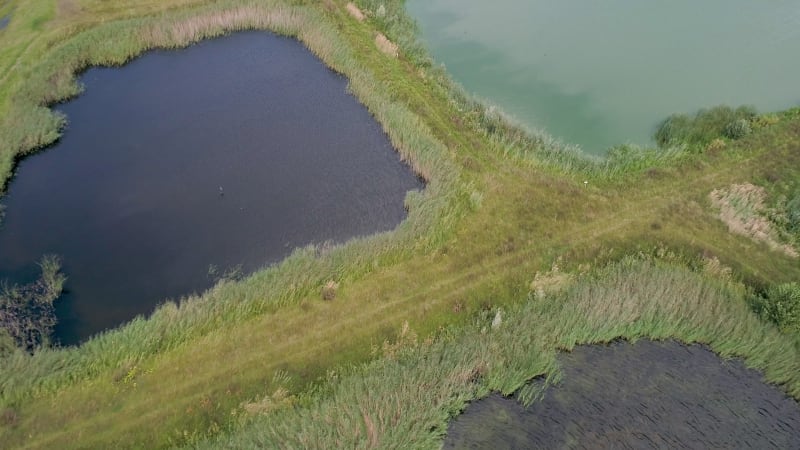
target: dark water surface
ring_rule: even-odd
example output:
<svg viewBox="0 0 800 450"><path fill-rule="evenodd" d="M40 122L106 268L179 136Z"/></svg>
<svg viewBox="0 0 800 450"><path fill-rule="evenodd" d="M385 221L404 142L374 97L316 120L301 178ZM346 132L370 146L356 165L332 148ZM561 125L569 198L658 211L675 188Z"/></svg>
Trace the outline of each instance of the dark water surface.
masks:
<svg viewBox="0 0 800 450"><path fill-rule="evenodd" d="M347 79L332 72L297 41L259 32L246 32L204 42L184 50L151 52L121 68L94 68L84 73L85 94L57 108L68 116L70 124L61 141L52 148L23 160L3 202L8 207L0 232L0 277L24 283L37 277L36 263L46 252L61 255L68 280L65 294L57 303L58 324L56 334L63 344L73 344L151 310L161 301L200 291L210 286L209 265L225 269L241 265L245 273L286 257L296 247L329 240L338 241L394 228L405 216L403 201L406 192L424 186L402 162L378 124L346 89Z"/></svg>
<svg viewBox="0 0 800 450"><path fill-rule="evenodd" d="M0 30L1 30L7 26L10 21L11 16L9 15L1 17L0 18Z"/></svg>
<svg viewBox="0 0 800 450"><path fill-rule="evenodd" d="M764 383L760 373L746 368L739 360L724 361L702 345L685 346L674 342L641 341L635 344L620 342L607 346L583 346L558 357L564 373L561 383L546 389L543 398L526 410L516 400L494 395L470 405L449 427L444 448L507 449L547 448L588 449L713 448L800 449L800 405L773 386Z"/></svg>

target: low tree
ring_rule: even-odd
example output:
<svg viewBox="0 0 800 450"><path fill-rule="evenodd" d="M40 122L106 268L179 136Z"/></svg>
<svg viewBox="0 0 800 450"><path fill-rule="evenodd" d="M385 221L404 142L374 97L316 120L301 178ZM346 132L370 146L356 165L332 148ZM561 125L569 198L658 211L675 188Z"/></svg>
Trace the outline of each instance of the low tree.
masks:
<svg viewBox="0 0 800 450"><path fill-rule="evenodd" d="M48 255L43 258L39 265L41 269L41 277L33 283L21 286L4 283L0 287L0 353L9 353L11 344L27 351L31 351L48 343L56 321L53 303L60 295L66 278L60 271L60 261L56 256Z"/></svg>

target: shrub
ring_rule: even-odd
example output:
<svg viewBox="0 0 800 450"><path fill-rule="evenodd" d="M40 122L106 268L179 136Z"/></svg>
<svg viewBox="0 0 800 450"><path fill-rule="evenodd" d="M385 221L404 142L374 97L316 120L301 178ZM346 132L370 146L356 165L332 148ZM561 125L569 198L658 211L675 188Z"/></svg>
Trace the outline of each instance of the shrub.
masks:
<svg viewBox="0 0 800 450"><path fill-rule="evenodd" d="M8 353L12 341L16 347L31 351L47 343L51 334L56 321L53 302L60 296L66 277L59 272L60 264L58 258L51 256L45 256L40 264L42 274L40 278L31 284L20 286L4 284L0 288L0 346L0 353Z"/></svg>
<svg viewBox="0 0 800 450"><path fill-rule="evenodd" d="M765 295L754 298L754 306L756 310L763 318L776 324L781 330L786 331L800 332L800 283L787 283L774 286L767 291Z"/></svg>
<svg viewBox="0 0 800 450"><path fill-rule="evenodd" d="M739 139L747 135L752 131L751 129L750 122L746 119L741 118L735 120L731 122L725 127L724 134L727 137L731 139Z"/></svg>
<svg viewBox="0 0 800 450"><path fill-rule="evenodd" d="M718 106L713 108L700 110L692 117L685 114L674 114L663 121L658 127L654 137L658 145L663 148L682 144L704 147L715 139L725 136L736 139L731 135L740 137L750 132L750 123L757 115L753 108L744 106L736 109L726 106Z"/></svg>
<svg viewBox="0 0 800 450"><path fill-rule="evenodd" d="M686 137L686 132L691 124L691 120L686 114L673 114L663 121L659 126L654 137L657 143L661 147L668 147L684 141Z"/></svg>

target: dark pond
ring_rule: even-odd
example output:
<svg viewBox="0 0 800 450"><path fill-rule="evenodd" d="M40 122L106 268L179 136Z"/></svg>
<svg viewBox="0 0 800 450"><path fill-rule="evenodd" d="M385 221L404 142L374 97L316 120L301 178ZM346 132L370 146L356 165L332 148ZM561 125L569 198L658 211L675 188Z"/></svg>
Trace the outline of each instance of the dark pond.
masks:
<svg viewBox="0 0 800 450"><path fill-rule="evenodd" d="M591 449L600 448L760 448L800 449L800 405L773 386L765 384L758 372L748 369L739 361L724 361L705 347L698 345L686 346L673 342L641 341L635 344L620 342L607 346L583 346L559 357L563 372L562 383L544 390L543 398L525 409L516 400L494 395L470 405L463 414L450 424L444 448L504 449L547 448Z"/></svg>
<svg viewBox="0 0 800 450"><path fill-rule="evenodd" d="M0 30L1 30L7 26L10 21L10 15L7 16L1 17L0 18Z"/></svg>
<svg viewBox="0 0 800 450"><path fill-rule="evenodd" d="M210 265L225 270L240 265L245 273L282 259L297 247L330 240L335 242L394 228L405 216L403 201L406 192L424 186L402 162L378 124L347 90L347 80L331 71L297 41L260 32L246 32L204 42L184 50L151 52L121 68L92 68L81 77L86 89L83 95L57 108L68 116L70 124L61 141L52 148L22 161L3 201L8 208L0 230L0 276L21 283L37 277L37 262L46 253L60 254L68 280L65 293L57 304L58 323L56 334L62 344L73 344L153 309L159 302L206 289L215 281L209 275Z"/></svg>

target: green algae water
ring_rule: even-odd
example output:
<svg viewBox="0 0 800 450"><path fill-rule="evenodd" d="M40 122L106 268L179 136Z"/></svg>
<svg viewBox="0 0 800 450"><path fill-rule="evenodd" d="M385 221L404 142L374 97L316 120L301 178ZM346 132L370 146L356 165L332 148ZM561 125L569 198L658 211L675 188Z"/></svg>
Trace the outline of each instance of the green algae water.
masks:
<svg viewBox="0 0 800 450"><path fill-rule="evenodd" d="M558 1L532 0L407 0L408 12L418 21L423 39L437 62L444 64L453 78L476 96L502 109L527 128L541 130L593 154L604 154L609 147L625 143L650 145L656 125L672 113L692 113L701 108L722 104L755 106L760 112L777 111L800 104L800 2L787 0L674 0L669 2L652 0L564 0Z"/></svg>

